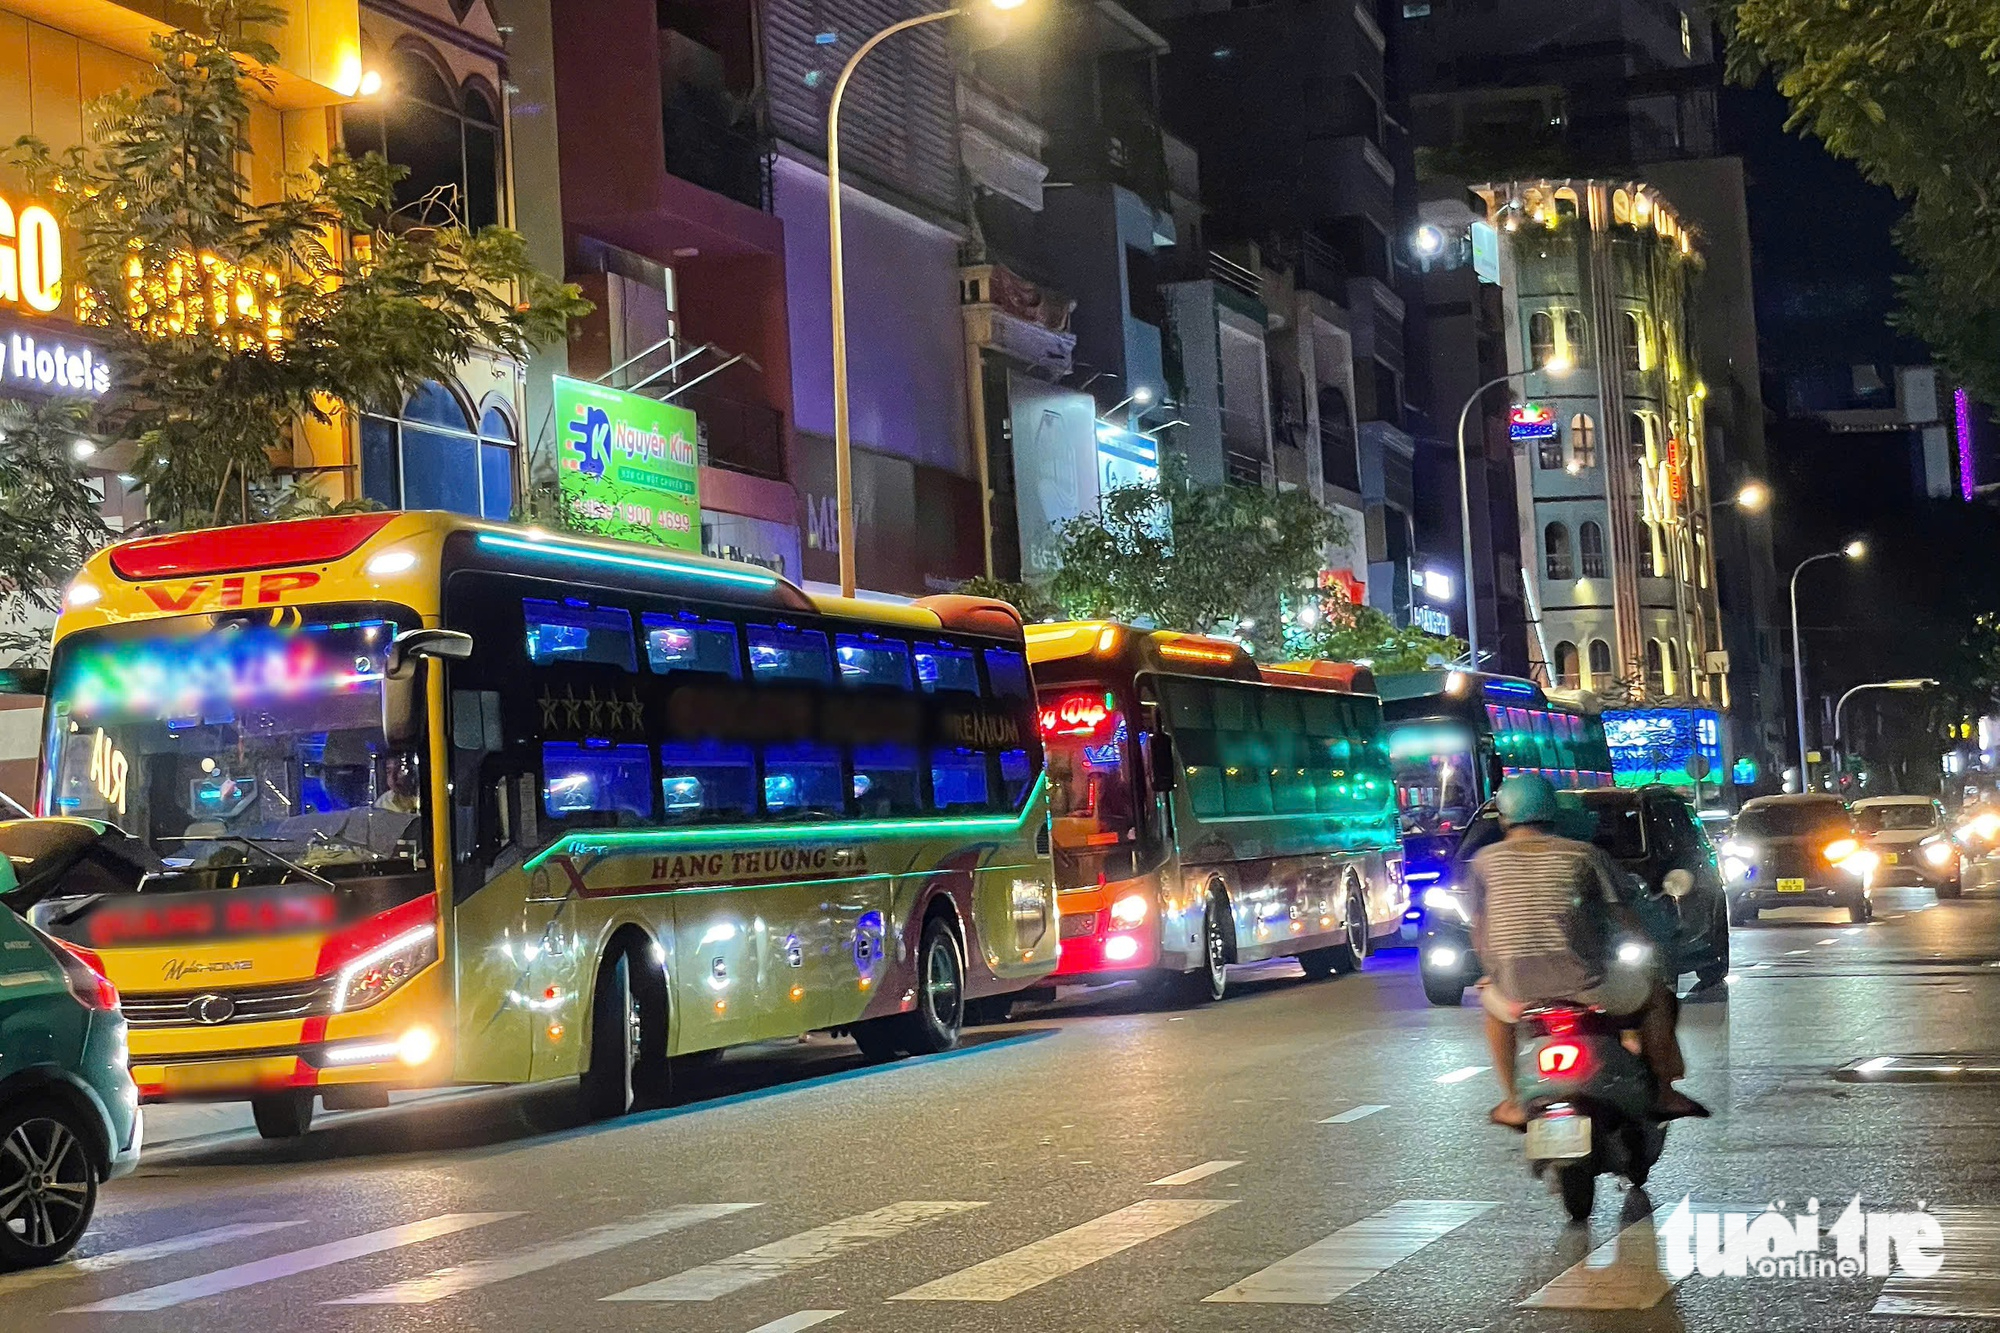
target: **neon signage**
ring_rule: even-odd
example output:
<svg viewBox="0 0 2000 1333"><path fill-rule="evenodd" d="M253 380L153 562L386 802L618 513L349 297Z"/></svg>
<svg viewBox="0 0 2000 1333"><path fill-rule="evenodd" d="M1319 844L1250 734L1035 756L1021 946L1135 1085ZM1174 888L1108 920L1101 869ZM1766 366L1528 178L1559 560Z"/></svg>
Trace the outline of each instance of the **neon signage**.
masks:
<svg viewBox="0 0 2000 1333"><path fill-rule="evenodd" d="M1553 409L1544 404L1528 402L1515 405L1511 413L1509 433L1510 439L1514 441L1551 439L1556 436L1556 423Z"/></svg>
<svg viewBox="0 0 2000 1333"><path fill-rule="evenodd" d="M62 286L63 248L60 230L53 215L38 203L25 206L17 215L6 199L0 199L0 301L43 314L54 312L61 302Z"/></svg>
<svg viewBox="0 0 2000 1333"><path fill-rule="evenodd" d="M1039 709L1039 723L1042 734L1047 737L1092 736L1098 733L1106 719L1111 715L1107 699L1101 696L1077 694L1065 697L1053 705Z"/></svg>

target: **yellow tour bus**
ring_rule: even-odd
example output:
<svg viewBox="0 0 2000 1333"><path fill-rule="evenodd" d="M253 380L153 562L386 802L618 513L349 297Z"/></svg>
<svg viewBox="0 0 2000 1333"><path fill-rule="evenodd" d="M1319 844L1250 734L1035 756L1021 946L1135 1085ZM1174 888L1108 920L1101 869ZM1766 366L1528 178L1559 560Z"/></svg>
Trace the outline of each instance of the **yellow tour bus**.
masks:
<svg viewBox="0 0 2000 1333"><path fill-rule="evenodd" d="M844 1029L875 1059L952 1048L968 1015L1048 978L1059 954L1041 753L1021 621L1005 603L946 596L905 607L814 597L760 567L431 513L369 513L139 539L100 551L67 591L48 676L40 813L100 829L106 873L79 874L77 891L38 907L38 924L99 954L125 999L134 1076L147 1100L248 1100L266 1137L304 1133L315 1109L382 1105L393 1088L576 1079L588 1113L617 1116L664 1084L669 1058L821 1029Z"/></svg>

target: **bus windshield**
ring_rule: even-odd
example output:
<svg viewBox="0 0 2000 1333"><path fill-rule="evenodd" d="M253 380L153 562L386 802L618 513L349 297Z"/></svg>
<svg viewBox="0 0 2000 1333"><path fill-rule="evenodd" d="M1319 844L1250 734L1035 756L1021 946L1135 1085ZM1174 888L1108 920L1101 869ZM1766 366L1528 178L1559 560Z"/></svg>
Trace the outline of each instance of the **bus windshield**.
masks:
<svg viewBox="0 0 2000 1333"><path fill-rule="evenodd" d="M300 877L391 873L423 865L423 769L418 751L391 748L382 728L382 665L397 626L379 615L313 618L275 629L267 617L195 617L76 634L58 648L51 676L45 810L51 814L105 820L151 846L170 871L214 871L217 885L269 884Z"/></svg>
<svg viewBox="0 0 2000 1333"><path fill-rule="evenodd" d="M1045 743L1052 832L1056 848L1071 853L1100 851L1130 845L1137 838L1137 814L1128 730L1124 713L1108 706L1111 696L1101 691L1084 691L1061 696L1041 710L1041 729Z"/></svg>
<svg viewBox="0 0 2000 1333"><path fill-rule="evenodd" d="M1434 724L1411 728L1398 727L1391 731L1390 754L1403 834L1445 833L1464 828L1481 803L1472 732L1462 727Z"/></svg>

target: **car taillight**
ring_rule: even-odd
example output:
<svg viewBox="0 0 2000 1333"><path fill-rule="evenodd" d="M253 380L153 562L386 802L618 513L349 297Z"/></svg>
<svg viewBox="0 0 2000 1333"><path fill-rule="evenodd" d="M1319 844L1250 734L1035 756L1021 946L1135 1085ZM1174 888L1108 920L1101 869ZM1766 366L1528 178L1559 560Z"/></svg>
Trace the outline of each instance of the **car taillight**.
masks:
<svg viewBox="0 0 2000 1333"><path fill-rule="evenodd" d="M1585 1050L1580 1044L1565 1041L1548 1043L1539 1050L1537 1059L1539 1071L1545 1077L1580 1077L1585 1061Z"/></svg>
<svg viewBox="0 0 2000 1333"><path fill-rule="evenodd" d="M44 936L53 947L70 989L79 1001L92 1008L108 1011L116 1010L120 1003L119 993L109 977L97 952L48 936Z"/></svg>

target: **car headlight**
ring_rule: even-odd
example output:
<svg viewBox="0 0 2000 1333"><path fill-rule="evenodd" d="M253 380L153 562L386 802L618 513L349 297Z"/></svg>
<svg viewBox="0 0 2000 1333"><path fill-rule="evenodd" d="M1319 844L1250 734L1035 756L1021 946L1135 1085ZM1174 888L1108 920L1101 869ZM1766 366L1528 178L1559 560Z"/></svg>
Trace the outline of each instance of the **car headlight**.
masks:
<svg viewBox="0 0 2000 1333"><path fill-rule="evenodd" d="M1150 909L1149 901L1144 895L1135 893L1124 896L1114 902L1110 910L1111 925L1115 928L1130 928L1141 924L1146 918Z"/></svg>
<svg viewBox="0 0 2000 1333"><path fill-rule="evenodd" d="M1470 922L1470 914L1452 887L1438 886L1425 891L1422 904L1427 912L1443 916L1455 916L1460 922Z"/></svg>
<svg viewBox="0 0 2000 1333"><path fill-rule="evenodd" d="M1854 838L1841 838L1827 844L1823 849L1823 854L1828 861L1838 865L1855 856L1860 849L1860 845Z"/></svg>
<svg viewBox="0 0 2000 1333"><path fill-rule="evenodd" d="M1926 862L1934 867L1941 867L1949 863L1954 854L1954 849L1948 840L1935 839L1925 843L1922 848L1922 854Z"/></svg>
<svg viewBox="0 0 2000 1333"><path fill-rule="evenodd" d="M1839 868L1865 881L1871 877L1880 864L1880 857L1875 853L1865 849L1858 849L1847 856L1836 861Z"/></svg>
<svg viewBox="0 0 2000 1333"><path fill-rule="evenodd" d="M363 1008L375 1004L439 958L436 924L427 924L412 929L346 964L337 975L333 991L332 1011L339 1012Z"/></svg>
<svg viewBox="0 0 2000 1333"><path fill-rule="evenodd" d="M1649 944L1628 940L1618 945L1616 952L1617 961L1628 966L1637 966L1645 963L1651 958L1652 950Z"/></svg>
<svg viewBox="0 0 2000 1333"><path fill-rule="evenodd" d="M1719 850L1725 856L1747 861L1755 856L1756 852L1753 845L1740 839L1729 839L1724 842Z"/></svg>
<svg viewBox="0 0 2000 1333"><path fill-rule="evenodd" d="M1746 861L1735 856L1725 856L1722 861L1722 870L1726 880L1735 880L1745 878L1750 870L1750 865Z"/></svg>

